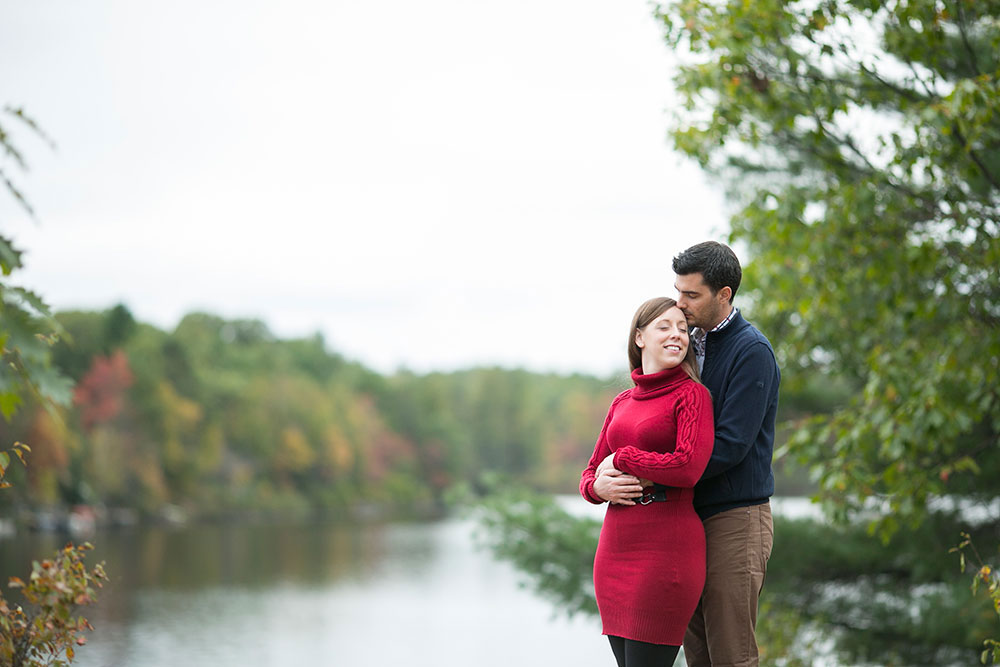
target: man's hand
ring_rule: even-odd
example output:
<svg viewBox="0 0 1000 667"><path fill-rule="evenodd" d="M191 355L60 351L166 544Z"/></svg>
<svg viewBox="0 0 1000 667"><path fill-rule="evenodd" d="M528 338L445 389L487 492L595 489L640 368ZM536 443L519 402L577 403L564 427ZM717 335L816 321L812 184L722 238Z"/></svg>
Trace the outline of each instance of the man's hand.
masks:
<svg viewBox="0 0 1000 667"><path fill-rule="evenodd" d="M639 479L614 468L612 454L605 458L599 466L594 483L594 491L599 497L608 502L625 505L635 505L635 500L643 495L643 488Z"/></svg>

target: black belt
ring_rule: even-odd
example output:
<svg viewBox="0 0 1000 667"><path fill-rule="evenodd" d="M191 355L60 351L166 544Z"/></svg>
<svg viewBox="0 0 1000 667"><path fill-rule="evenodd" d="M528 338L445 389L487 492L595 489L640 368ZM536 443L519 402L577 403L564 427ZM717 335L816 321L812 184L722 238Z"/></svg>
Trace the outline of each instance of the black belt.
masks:
<svg viewBox="0 0 1000 667"><path fill-rule="evenodd" d="M641 505L647 505L654 502L665 502L668 500L667 493L667 487L664 486L654 485L654 490L643 495L637 502Z"/></svg>

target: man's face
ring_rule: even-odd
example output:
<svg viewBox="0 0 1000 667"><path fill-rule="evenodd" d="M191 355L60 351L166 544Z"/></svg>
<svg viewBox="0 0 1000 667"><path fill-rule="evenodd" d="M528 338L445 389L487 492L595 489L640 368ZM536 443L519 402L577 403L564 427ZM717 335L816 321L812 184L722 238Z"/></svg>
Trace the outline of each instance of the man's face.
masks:
<svg viewBox="0 0 1000 667"><path fill-rule="evenodd" d="M698 327L704 330L710 330L723 320L728 313L728 298L730 291L729 287L724 287L714 294L704 282L701 272L676 276L675 287L678 293L677 300L678 306L684 313L690 327Z"/></svg>

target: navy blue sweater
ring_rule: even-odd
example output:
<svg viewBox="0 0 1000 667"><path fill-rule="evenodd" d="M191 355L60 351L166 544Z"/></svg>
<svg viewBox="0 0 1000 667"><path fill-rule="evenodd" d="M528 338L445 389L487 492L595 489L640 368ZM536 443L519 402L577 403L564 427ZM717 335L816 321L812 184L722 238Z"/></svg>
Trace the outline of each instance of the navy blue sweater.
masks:
<svg viewBox="0 0 1000 667"><path fill-rule="evenodd" d="M769 340L738 313L722 331L707 333L705 358L701 380L713 396L715 435L713 454L701 479L695 487L694 506L702 519L733 508L765 503L774 492L774 479L771 465L780 373Z"/></svg>

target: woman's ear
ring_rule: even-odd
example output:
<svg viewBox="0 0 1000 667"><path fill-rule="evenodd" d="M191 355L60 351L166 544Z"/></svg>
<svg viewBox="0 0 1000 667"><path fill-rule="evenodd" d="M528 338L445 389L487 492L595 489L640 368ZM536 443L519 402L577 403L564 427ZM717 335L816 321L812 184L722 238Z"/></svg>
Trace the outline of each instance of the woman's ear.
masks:
<svg viewBox="0 0 1000 667"><path fill-rule="evenodd" d="M642 333L640 330L636 330L635 337L635 343L641 350L644 346L642 339Z"/></svg>

